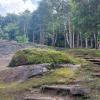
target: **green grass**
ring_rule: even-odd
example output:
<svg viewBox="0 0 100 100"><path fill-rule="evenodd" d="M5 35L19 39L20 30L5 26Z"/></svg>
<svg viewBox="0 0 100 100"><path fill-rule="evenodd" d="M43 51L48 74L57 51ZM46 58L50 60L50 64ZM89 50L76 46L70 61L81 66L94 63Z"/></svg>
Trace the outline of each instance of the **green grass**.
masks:
<svg viewBox="0 0 100 100"><path fill-rule="evenodd" d="M89 95L90 95L90 99L88 100L100 100L100 78L95 77L95 79L92 75L92 71L94 66L92 68L91 65L89 65L81 67L77 73L77 78L81 78L80 79L84 78L85 80L94 79L93 81L89 82L84 82L80 84L83 85L85 87L90 89L91 91Z"/></svg>
<svg viewBox="0 0 100 100"><path fill-rule="evenodd" d="M62 69L57 69L52 71L49 73L47 73L41 76L34 77L23 82L19 83L20 82L8 83L10 84L2 83L1 81L0 86L0 100L1 100L2 97L2 100L16 100L12 98L14 98L13 93L14 93L26 90L32 88L40 87L42 85L58 84L67 84L71 79L75 77L76 71L69 68L60 68Z"/></svg>
<svg viewBox="0 0 100 100"><path fill-rule="evenodd" d="M73 64L80 63L81 60L77 59L70 55L63 52L58 51L50 49L41 49L37 48L37 49L35 48L33 49L29 49L21 50L17 52L16 53L13 57L9 65L11 67L22 65L29 64L36 64L49 63L53 64L64 63L71 63Z"/></svg>
<svg viewBox="0 0 100 100"><path fill-rule="evenodd" d="M90 95L90 99L87 100L100 100L100 78L96 77L95 77L91 74L95 72L95 70L99 71L97 70L100 70L100 69L99 65L94 65L94 64L90 62L88 63L87 61L88 64L84 66L83 66L80 68L79 69L76 74L77 74L76 77L76 79L82 80L82 79L86 81L90 80L88 79L93 79L93 81L89 82L82 82L81 85L85 87L90 89L91 91L89 95ZM81 55L84 59L84 57L95 58L93 59L97 58L100 58L100 50L98 49L68 49L63 51L67 52L65 53L69 53L75 56ZM79 98L78 100L80 100Z"/></svg>

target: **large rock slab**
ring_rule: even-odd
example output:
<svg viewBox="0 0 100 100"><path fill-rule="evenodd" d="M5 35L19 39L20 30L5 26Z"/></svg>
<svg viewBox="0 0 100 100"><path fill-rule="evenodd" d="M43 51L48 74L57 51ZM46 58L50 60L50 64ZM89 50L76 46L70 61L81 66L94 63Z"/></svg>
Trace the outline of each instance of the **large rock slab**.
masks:
<svg viewBox="0 0 100 100"><path fill-rule="evenodd" d="M48 71L47 66L49 66L49 64L38 64L36 65L29 65L28 67L28 65L16 67L15 68L11 68L7 70L2 71L0 74L0 76L4 82L9 82L7 83L17 81L22 81L26 80L31 77L38 75L40 75Z"/></svg>
<svg viewBox="0 0 100 100"><path fill-rule="evenodd" d="M33 47L39 48L37 47L43 48L48 47L46 45L42 45L33 43L18 43L15 41L4 40L0 40L0 54L6 55L7 54L15 53L17 51L21 49L30 48L35 48Z"/></svg>
<svg viewBox="0 0 100 100"><path fill-rule="evenodd" d="M18 50L25 48L32 47L34 47L34 43L33 45L29 44L24 43L26 44L17 43L16 41L0 40L0 54L6 55L9 54L14 53Z"/></svg>

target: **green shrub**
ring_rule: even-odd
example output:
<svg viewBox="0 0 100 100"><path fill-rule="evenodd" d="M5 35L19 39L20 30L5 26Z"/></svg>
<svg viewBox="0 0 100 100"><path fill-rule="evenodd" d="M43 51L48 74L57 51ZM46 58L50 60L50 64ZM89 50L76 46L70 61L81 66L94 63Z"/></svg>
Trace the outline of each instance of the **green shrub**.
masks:
<svg viewBox="0 0 100 100"><path fill-rule="evenodd" d="M17 41L20 43L28 43L28 37L27 39L26 35L20 35L16 37Z"/></svg>
<svg viewBox="0 0 100 100"><path fill-rule="evenodd" d="M10 67L22 65L27 64L36 64L49 63L53 64L66 63L70 63L74 64L80 62L78 60L71 56L63 52L58 51L49 49L39 49L35 48L33 49L27 49L21 50L17 52L16 53L13 57L9 65Z"/></svg>

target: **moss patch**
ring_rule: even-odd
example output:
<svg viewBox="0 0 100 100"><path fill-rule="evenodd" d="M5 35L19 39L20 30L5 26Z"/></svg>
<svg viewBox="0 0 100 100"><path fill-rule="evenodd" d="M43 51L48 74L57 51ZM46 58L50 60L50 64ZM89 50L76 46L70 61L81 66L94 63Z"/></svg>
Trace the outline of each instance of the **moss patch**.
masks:
<svg viewBox="0 0 100 100"><path fill-rule="evenodd" d="M35 49L29 49L21 50L17 52L16 53L13 57L9 65L11 67L22 65L29 64L37 64L48 63L52 63L50 64L54 63L52 64L66 63L70 63L75 64L80 62L81 61L63 52L58 51L49 49L41 49L37 48L39 49L33 48Z"/></svg>

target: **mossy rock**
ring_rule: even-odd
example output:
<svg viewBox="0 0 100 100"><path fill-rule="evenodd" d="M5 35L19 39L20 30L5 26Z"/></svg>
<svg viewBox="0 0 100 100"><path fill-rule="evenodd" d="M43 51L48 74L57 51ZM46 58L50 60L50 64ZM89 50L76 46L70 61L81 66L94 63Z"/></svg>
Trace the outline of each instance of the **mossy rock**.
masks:
<svg viewBox="0 0 100 100"><path fill-rule="evenodd" d="M77 59L73 57L72 56L67 54L63 52L58 51L50 49L42 49L36 48L32 48L30 49L26 49L17 51L13 57L9 65L11 67L23 65L36 64L48 63L55 64L68 63L75 64L80 62L79 59Z"/></svg>

